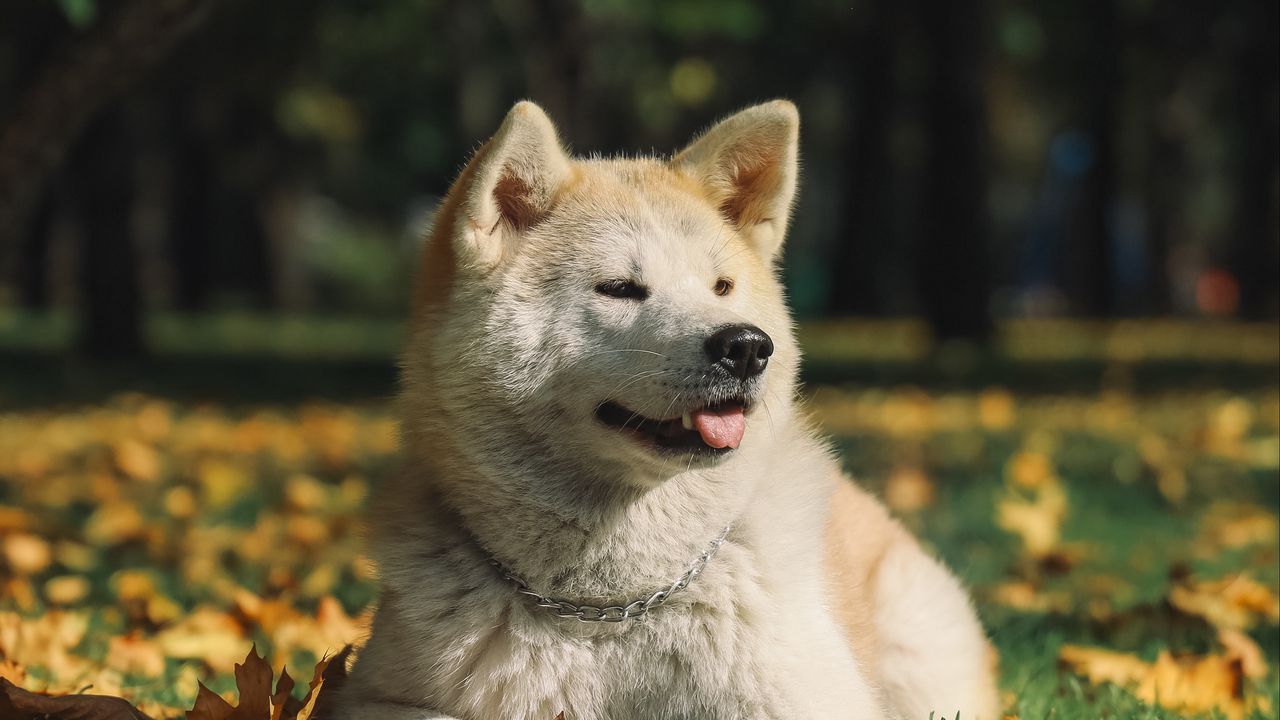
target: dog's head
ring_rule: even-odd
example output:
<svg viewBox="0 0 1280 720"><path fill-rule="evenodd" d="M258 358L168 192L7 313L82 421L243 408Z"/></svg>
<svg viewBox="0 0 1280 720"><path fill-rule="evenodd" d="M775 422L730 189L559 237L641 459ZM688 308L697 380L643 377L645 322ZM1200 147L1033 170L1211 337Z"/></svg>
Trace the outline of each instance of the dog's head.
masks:
<svg viewBox="0 0 1280 720"><path fill-rule="evenodd" d="M530 102L516 104L492 139L480 149L455 184L437 216L420 277L412 341L406 357L406 394L412 415L434 417L482 460L534 456L603 474L617 472L650 482L680 471L717 464L770 437L770 424L786 421L796 373L797 351L775 266L784 238L797 179L798 114L789 102L777 101L750 108L723 120L670 159L574 159L564 151L545 112ZM424 401L433 407L412 407L417 390Z"/></svg>

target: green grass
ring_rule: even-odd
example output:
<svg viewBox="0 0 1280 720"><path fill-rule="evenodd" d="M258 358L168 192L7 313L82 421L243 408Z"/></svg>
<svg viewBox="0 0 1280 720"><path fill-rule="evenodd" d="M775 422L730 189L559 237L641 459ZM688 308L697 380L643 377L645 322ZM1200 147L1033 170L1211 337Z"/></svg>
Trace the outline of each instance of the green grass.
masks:
<svg viewBox="0 0 1280 720"><path fill-rule="evenodd" d="M1189 572L1208 579L1245 572L1274 590L1280 582L1280 538L1206 553L1204 518L1223 502L1243 503L1273 514L1280 502L1280 392L1275 383L1252 383L1243 389L1065 392L824 386L817 388L810 407L834 435L847 469L875 492L885 494L895 469L912 468L930 479L933 501L899 516L968 583L1001 657L1001 687L1012 699L1011 711L1025 718L1177 718L1181 715L1144 704L1116 686L1095 687L1058 667L1057 650L1064 643L1102 646L1152 659L1161 649L1195 653L1216 652L1214 629L1165 605L1171 574ZM333 594L353 613L372 599L375 588L354 569L359 543L354 521L357 503L340 490L374 483L394 469L395 451L387 442L390 411L383 400L325 406L285 399L218 406L124 397L102 405L35 407L0 413L0 504L30 520L26 531L54 543L72 540L91 547L93 566L77 570L60 560L28 579L36 604L24 608L15 595L0 594L0 606L36 616L45 611L44 582L53 575L83 574L92 590L76 607L90 611L91 631L77 652L95 660L105 659L108 638L134 628L148 634L163 628L123 612L110 580L119 570L143 568L158 574L160 591L188 611L200 604L227 604L214 581L222 578L310 613L320 594ZM1045 454L1068 497L1061 547L1069 561L1045 563L1028 558L1019 538L998 527L996 507L1009 492L1010 458L1029 449ZM234 540L300 515L286 487L299 473L313 479L331 499L304 514L324 524L326 541L310 547L285 531L264 557L251 552L263 540ZM147 405L167 408L173 430L145 441L157 450L161 468L154 480L129 479L111 459L115 444L134 433ZM232 689L231 668L170 659L162 678L125 677L133 697L179 708L191 702L175 680L193 668L217 691ZM89 539L86 527L105 496L120 496L139 509L161 540ZM1065 601L1054 611L1028 611L999 603L996 589L1009 580L1028 580ZM1265 623L1249 631L1267 655L1272 673L1250 689L1280 709L1280 631ZM212 459L231 463L247 483L225 503L201 478L200 462ZM1185 495L1161 489L1161 467L1149 448L1155 440L1167 449L1167 463L1186 478ZM169 516L166 502L173 487L192 491L200 512L186 521ZM321 565L333 565L336 579L317 591L305 590L303 579ZM227 547L206 548L192 530L231 533ZM214 569L191 580L187 557L204 553ZM33 447L47 453L48 469L14 458ZM274 635L258 627L246 637L271 651ZM305 651L289 658L296 675L316 658ZM13 574L0 563L0 580L13 581ZM983 407L1010 405L1004 416ZM1091 610L1101 599L1107 612Z"/></svg>
<svg viewBox="0 0 1280 720"><path fill-rule="evenodd" d="M1213 423L1214 414L1230 396L1182 397L1171 411L1168 397L1136 398L1138 417L1125 427L1107 433L1071 421L1055 422L1052 413L1006 431L964 430L891 437L875 432L844 434L837 439L850 472L881 493L892 468L904 461L923 465L937 485L936 499L928 508L904 514L905 522L973 588L980 613L1001 656L1001 688L1016 700L1010 711L1024 718L1179 718L1180 714L1147 706L1115 686L1090 687L1085 680L1058 669L1057 650L1065 642L1133 652L1150 661L1160 649L1200 654L1214 649L1214 629L1170 609L1164 602L1174 569L1184 568L1207 578L1245 572L1273 588L1280 584L1279 540L1207 556L1198 537L1207 509L1217 502L1242 502L1275 511L1280 502L1280 483L1274 463L1249 464L1225 460L1194 446L1194 438ZM998 528L994 508L1006 489L1003 470L1012 453L1032 439L1049 435L1053 440L1053 460L1067 493L1070 507L1063 528L1063 546L1080 549L1082 558L1067 570L1039 570L1022 554L1018 538ZM1152 430L1190 444L1184 460L1190 488L1185 499L1173 502L1162 494L1148 468L1127 472L1138 440ZM1027 612L993 602L991 590L1004 579L1033 576L1046 593L1057 592L1074 602L1070 609L1051 612ZM1265 623L1251 632L1271 661L1271 675L1251 688L1269 699L1271 708L1280 708L1280 678L1274 669L1280 656L1280 632ZM1091 617L1087 601L1102 596L1112 604L1112 618ZM1263 414L1252 431L1260 437L1274 437L1277 417ZM1252 718L1276 717L1275 710L1253 712ZM1165 416L1159 425L1152 414Z"/></svg>

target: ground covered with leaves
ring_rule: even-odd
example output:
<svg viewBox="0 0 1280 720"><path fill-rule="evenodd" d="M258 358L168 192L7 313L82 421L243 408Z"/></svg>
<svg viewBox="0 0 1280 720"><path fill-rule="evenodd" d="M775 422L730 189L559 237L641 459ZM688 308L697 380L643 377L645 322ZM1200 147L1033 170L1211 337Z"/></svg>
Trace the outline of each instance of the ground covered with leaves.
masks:
<svg viewBox="0 0 1280 720"><path fill-rule="evenodd" d="M952 392L824 386L815 390L808 405L841 446L848 468L878 493L969 583L999 652L1008 713L1024 718L1179 717L1207 713L1229 718L1276 717L1280 632L1278 504L1280 495L1280 391L1270 385L1254 391L1106 392L1082 395L1012 392L997 387ZM50 695L77 693L122 696L153 718L181 716L201 700L201 718L227 717L221 698L263 707L251 717L310 717L325 669L313 667L365 633L376 571L360 552L358 512L370 486L395 466L395 426L386 403L212 406L130 394L96 405L0 413L0 691L15 687ZM307 682L276 684L285 665Z"/></svg>

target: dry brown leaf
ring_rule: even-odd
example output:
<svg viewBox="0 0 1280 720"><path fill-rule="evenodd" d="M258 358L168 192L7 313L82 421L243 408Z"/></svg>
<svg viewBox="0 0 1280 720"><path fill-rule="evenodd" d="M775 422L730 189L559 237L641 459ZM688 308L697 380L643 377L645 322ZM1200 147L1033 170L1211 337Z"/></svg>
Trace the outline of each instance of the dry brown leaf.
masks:
<svg viewBox="0 0 1280 720"><path fill-rule="evenodd" d="M353 652L352 646L347 646L334 656L325 658L316 666L312 680L309 685L309 689L295 720L321 720L332 717L338 690L346 683L348 666Z"/></svg>
<svg viewBox="0 0 1280 720"><path fill-rule="evenodd" d="M0 678L0 718L7 720L152 720L149 716L143 713L123 699L98 695L77 695L49 696L36 694L17 687L4 678Z"/></svg>
<svg viewBox="0 0 1280 720"><path fill-rule="evenodd" d="M225 720L235 711L235 707L226 702L222 697L208 689L204 684L200 682L196 699L192 709L186 715L187 720Z"/></svg>
<svg viewBox="0 0 1280 720"><path fill-rule="evenodd" d="M249 652L244 661L235 665L234 674L239 694L239 703L232 717L238 720L265 720L271 716L271 705L273 672L263 657L259 656L254 646Z"/></svg>
<svg viewBox="0 0 1280 720"><path fill-rule="evenodd" d="M272 671L263 658L257 655L256 648L251 649L243 663L235 664L235 674L239 696L238 706L233 706L201 684L194 706L187 714L188 720L317 720L331 716L336 692L345 681L347 664L353 649L349 645L335 656L323 658L316 666L307 694L301 702L292 698L291 693L295 683L284 669L273 693L271 689Z"/></svg>

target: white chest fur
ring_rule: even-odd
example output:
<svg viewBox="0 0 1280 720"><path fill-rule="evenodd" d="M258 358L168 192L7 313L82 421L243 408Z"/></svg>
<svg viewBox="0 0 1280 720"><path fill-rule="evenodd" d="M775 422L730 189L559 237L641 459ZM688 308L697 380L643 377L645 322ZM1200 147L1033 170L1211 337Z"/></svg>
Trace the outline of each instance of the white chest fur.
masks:
<svg viewBox="0 0 1280 720"><path fill-rule="evenodd" d="M821 584L821 549L796 537L796 517L805 504L766 492L739 520L721 549L699 578L682 593L644 617L618 624L586 623L557 617L531 603L471 553L458 551L431 559L437 566L394 578L377 622L395 626L395 633L377 632L362 661L397 670L377 694L431 707L459 717L551 720L563 710L566 718L616 719L879 718L884 716L826 605Z"/></svg>

